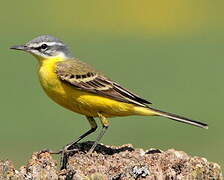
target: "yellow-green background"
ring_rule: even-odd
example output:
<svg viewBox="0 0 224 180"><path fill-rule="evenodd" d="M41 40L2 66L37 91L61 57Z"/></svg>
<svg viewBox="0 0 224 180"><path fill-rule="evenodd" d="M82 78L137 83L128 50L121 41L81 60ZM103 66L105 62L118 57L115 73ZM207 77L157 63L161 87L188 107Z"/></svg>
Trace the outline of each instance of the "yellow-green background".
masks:
<svg viewBox="0 0 224 180"><path fill-rule="evenodd" d="M174 122L164 118L154 117L135 117L115 118L111 119L111 125L109 130L101 141L106 144L120 145L126 143L132 143L135 147L168 149L173 148L184 151L192 155L203 156L209 160L223 164L224 144L223 136L224 120L223 116L224 94L224 83L223 79L224 71L224 0L168 0L151 1L111 0L79 1L43 0L33 1L21 0L19 1L2 1L0 8L0 104L0 159L12 159L18 167L25 163L33 151L38 151L45 148L57 150L88 129L89 125L84 117L64 109L52 102L44 93L40 86L36 72L37 62L31 55L9 50L9 46L23 43L41 34L51 34L61 39L69 45L74 55L91 64L98 69L102 70L109 77L147 99L153 102L153 107L185 115L209 124L210 129L206 130ZM98 132L85 140L93 140Z"/></svg>

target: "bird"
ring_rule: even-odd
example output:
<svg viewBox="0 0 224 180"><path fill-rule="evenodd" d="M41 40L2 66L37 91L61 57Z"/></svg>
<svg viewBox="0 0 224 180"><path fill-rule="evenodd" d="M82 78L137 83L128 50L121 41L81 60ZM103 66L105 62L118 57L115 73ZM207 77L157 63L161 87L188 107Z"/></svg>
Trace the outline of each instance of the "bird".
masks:
<svg viewBox="0 0 224 180"><path fill-rule="evenodd" d="M109 127L109 122L108 118L134 115L145 116L161 116L169 119L188 124L207 129L208 125L204 123L197 121L178 115L160 110L153 107L149 101L121 86L121 85L105 76L101 71L98 71L88 64L81 61L72 55L67 45L62 41L57 38L50 35L42 35L33 39L22 45L12 46L10 49L24 51L30 53L39 61L38 72L40 83L47 95L54 101L65 108L85 116L89 123L91 128L86 132L70 143L64 146L63 153L65 153L71 149L74 145L88 135L94 132L97 128L97 124L94 118L99 118L102 125L102 128L95 141L89 151L91 154Z"/></svg>

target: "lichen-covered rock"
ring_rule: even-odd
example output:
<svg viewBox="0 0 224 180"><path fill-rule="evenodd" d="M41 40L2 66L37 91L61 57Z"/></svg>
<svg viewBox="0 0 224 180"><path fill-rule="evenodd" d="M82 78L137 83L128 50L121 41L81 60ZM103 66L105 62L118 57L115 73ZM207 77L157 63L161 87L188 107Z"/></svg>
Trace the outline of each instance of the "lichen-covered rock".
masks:
<svg viewBox="0 0 224 180"><path fill-rule="evenodd" d="M27 165L20 168L20 171L24 178L25 179L34 180L49 180L58 180L57 169L56 162L48 152L45 152L41 153L33 153L33 154Z"/></svg>
<svg viewBox="0 0 224 180"><path fill-rule="evenodd" d="M0 180L22 180L24 179L22 175L21 175L19 171L15 170L15 169L12 162L8 160L4 161L0 161Z"/></svg>
<svg viewBox="0 0 224 180"><path fill-rule="evenodd" d="M98 145L95 152L91 154L86 153L91 146L93 142L78 143L74 148L77 150L74 152L70 152L65 169L59 170L55 161L48 152L38 153L34 153L26 166L21 167L19 171L15 170L15 169L10 161L0 161L0 180L23 180L21 179L30 180L67 180L71 179L80 180L86 179L90 180L117 180L121 179L124 180L128 179L165 180L222 180L221 168L218 164L209 162L205 158L197 157L191 157L184 152L171 149L163 152L156 149L152 149L145 151L141 149L135 149L130 145L125 145L118 147L111 147L102 145Z"/></svg>

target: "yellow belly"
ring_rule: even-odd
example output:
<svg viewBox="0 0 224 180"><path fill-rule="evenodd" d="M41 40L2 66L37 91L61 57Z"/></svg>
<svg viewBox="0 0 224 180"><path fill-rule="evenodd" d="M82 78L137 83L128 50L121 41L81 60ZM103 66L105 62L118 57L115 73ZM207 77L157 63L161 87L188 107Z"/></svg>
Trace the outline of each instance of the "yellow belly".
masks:
<svg viewBox="0 0 224 180"><path fill-rule="evenodd" d="M55 72L55 63L59 60L55 59L56 60L46 60L41 63L39 70L39 75L41 84L47 95L57 103L66 108L78 113L88 116L96 117L98 112L102 113L105 117L121 116L134 115L136 114L135 110L135 106L131 104L119 102L108 98L99 96L94 94L79 90L71 85L63 82L58 78Z"/></svg>

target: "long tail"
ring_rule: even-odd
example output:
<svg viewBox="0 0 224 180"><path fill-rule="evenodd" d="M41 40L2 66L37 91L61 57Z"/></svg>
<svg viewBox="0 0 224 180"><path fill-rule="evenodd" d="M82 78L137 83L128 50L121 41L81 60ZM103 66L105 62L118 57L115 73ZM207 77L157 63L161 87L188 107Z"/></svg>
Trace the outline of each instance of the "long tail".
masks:
<svg viewBox="0 0 224 180"><path fill-rule="evenodd" d="M208 129L208 125L204 123L192 120L182 116L174 114L167 112L166 112L156 109L150 107L149 109L155 112L155 115L157 115L165 117L170 119L173 120L184 123L192 125L203 128Z"/></svg>
<svg viewBox="0 0 224 180"><path fill-rule="evenodd" d="M135 107L135 109L136 115L151 116L162 116L170 119L173 120L184 123L192 125L203 128L208 129L208 125L204 123L193 120L190 119L182 116L167 112L163 111L150 107Z"/></svg>

